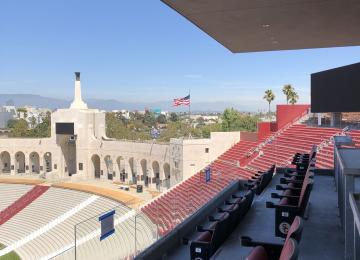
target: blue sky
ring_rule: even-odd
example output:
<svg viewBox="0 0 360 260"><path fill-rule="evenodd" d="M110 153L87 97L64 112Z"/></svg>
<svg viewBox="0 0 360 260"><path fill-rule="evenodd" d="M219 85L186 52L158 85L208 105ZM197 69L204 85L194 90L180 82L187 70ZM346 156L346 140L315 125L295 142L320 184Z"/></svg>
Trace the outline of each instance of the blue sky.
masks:
<svg viewBox="0 0 360 260"><path fill-rule="evenodd" d="M90 98L111 98L123 101L162 101L186 95L190 88L193 102L208 101L225 101L238 103L250 111L266 107L266 103L262 100L263 92L269 88L273 89L277 97L274 103L282 103L286 100L281 92L282 84L291 83L299 93L303 103L309 102L310 73L359 61L360 47L238 54L233 54L184 18L158 0L113 0L101 1L89 0L85 1L63 0L54 1L44 0L0 0L0 93L29 93L52 97L71 99L73 91L73 71L82 71L83 96Z"/></svg>

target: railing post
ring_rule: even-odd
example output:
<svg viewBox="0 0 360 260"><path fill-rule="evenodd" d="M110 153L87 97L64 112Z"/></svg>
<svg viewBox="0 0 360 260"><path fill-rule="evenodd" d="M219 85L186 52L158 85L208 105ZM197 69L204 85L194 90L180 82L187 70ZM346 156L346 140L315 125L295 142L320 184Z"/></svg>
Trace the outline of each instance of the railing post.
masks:
<svg viewBox="0 0 360 260"><path fill-rule="evenodd" d="M76 233L78 232L76 232L77 226L76 224L74 227L74 252L75 260L77 259L77 244L76 246L77 242L75 241L77 241L77 237Z"/></svg>

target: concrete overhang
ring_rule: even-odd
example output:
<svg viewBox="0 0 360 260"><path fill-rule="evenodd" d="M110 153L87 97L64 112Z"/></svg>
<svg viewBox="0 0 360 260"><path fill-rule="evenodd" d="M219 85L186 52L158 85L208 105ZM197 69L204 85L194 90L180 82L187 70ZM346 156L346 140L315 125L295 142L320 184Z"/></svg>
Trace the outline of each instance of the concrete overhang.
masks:
<svg viewBox="0 0 360 260"><path fill-rule="evenodd" d="M234 53L264 51L331 47L352 46L360 45L360 0L355 0L161 0L166 4L188 19L206 33Z"/></svg>

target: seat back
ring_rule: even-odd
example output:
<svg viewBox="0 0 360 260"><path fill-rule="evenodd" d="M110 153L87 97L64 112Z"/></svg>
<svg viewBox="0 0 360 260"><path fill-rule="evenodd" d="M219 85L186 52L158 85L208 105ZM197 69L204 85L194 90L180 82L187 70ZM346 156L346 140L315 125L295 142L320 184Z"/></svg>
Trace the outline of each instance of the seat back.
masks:
<svg viewBox="0 0 360 260"><path fill-rule="evenodd" d="M304 213L309 200L310 195L313 183L313 181L309 178L305 178L304 181L301 191L298 203L299 211L300 209L299 215L302 216L303 216Z"/></svg>
<svg viewBox="0 0 360 260"><path fill-rule="evenodd" d="M299 243L301 239L303 227L303 221L301 217L297 216L296 216L288 231L286 239L287 240L290 238L292 238L296 240Z"/></svg>
<svg viewBox="0 0 360 260"><path fill-rule="evenodd" d="M286 240L282 249L279 260L297 260L299 252L298 245L298 244L295 239L291 238L290 238Z"/></svg>
<svg viewBox="0 0 360 260"><path fill-rule="evenodd" d="M254 197L255 193L254 190L248 190L244 196L246 200L245 207L245 213L249 210L252 204Z"/></svg>

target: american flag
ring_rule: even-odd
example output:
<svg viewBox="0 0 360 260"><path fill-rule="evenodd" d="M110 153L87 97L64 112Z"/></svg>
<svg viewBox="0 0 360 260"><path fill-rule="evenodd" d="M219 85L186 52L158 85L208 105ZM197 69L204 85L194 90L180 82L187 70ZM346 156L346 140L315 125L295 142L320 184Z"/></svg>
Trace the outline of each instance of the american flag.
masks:
<svg viewBox="0 0 360 260"><path fill-rule="evenodd" d="M190 104L190 95L187 96L182 98L177 98L173 100L173 106L177 106L184 105L189 106Z"/></svg>

